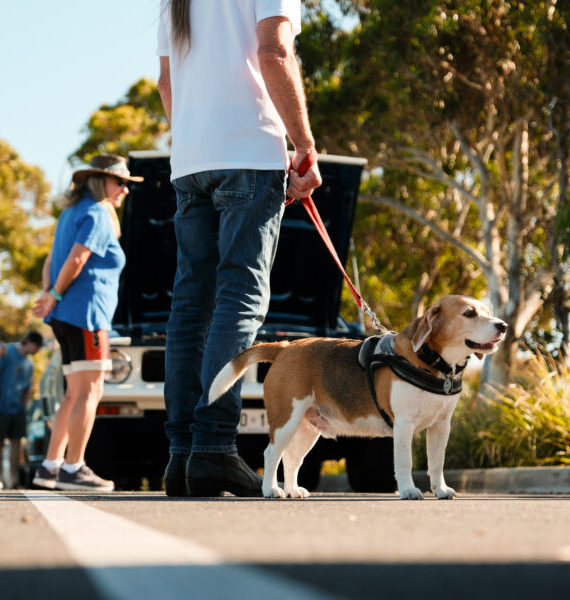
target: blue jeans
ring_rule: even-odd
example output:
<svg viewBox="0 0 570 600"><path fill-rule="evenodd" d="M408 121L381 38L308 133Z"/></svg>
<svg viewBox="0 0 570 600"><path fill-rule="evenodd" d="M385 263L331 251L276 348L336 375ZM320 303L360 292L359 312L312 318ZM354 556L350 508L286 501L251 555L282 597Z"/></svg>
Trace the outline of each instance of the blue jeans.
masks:
<svg viewBox="0 0 570 600"><path fill-rule="evenodd" d="M229 170L214 170L185 176L172 181L177 195L175 227L178 248L177 266L171 312L167 327L165 397L167 415L166 430L172 454L185 454L191 451L212 452L233 452L237 450L235 440L241 411L240 382L209 407L207 399L211 382L224 365L252 344L269 307L270 291L269 286L270 272L276 250L285 197L285 171Z"/></svg>

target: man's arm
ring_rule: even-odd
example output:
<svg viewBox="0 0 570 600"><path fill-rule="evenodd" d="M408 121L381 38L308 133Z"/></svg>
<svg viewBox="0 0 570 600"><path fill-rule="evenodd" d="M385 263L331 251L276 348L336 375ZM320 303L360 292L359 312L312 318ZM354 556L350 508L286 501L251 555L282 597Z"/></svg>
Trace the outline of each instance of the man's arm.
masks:
<svg viewBox="0 0 570 600"><path fill-rule="evenodd" d="M315 142L311 131L301 75L294 50L294 38L290 21L283 17L270 17L259 22L257 27L258 41L258 57L261 73L270 97L284 124L289 138L294 147L293 168L297 168L304 157L315 150ZM302 177L295 173L291 173L288 192L291 197L300 198L307 196L322 183L318 168L316 164Z"/></svg>
<svg viewBox="0 0 570 600"><path fill-rule="evenodd" d="M171 90L170 67L169 56L160 56L160 73L158 83L158 89L168 121L171 123L172 95Z"/></svg>

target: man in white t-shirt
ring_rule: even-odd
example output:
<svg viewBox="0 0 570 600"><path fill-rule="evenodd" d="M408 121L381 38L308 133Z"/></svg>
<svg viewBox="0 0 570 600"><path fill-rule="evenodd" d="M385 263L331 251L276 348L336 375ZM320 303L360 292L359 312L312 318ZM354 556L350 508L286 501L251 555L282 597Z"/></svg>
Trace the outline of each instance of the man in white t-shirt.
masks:
<svg viewBox="0 0 570 600"><path fill-rule="evenodd" d="M159 92L172 127L171 178L177 194L175 225L178 247L178 261L171 312L167 330L165 400L168 417L166 425L171 457L165 473L166 495L214 496L226 490L240 496L261 496L261 478L238 456L235 442L241 407L239 383L210 407L206 399L212 379L227 362L252 344L269 306L269 275L275 253L284 205L288 160L285 133L294 147L293 168L288 180L287 195L297 198L308 196L322 182L316 163L302 176L295 171L306 156L316 156L299 68L294 51L294 38L301 30L301 0L162 0L158 34L160 65Z"/></svg>

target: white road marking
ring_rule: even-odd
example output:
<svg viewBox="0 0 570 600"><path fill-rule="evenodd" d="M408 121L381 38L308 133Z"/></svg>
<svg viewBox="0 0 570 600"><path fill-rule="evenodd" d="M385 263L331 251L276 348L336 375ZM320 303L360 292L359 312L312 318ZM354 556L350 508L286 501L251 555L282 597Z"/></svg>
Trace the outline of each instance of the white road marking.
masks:
<svg viewBox="0 0 570 600"><path fill-rule="evenodd" d="M564 546L559 549L558 554L560 560L566 562L570 562L570 546Z"/></svg>
<svg viewBox="0 0 570 600"><path fill-rule="evenodd" d="M79 563L84 566L95 567L138 565L215 564L220 562L220 558L214 552L185 540L171 536L90 506L54 492L42 492L26 491L26 496L42 514Z"/></svg>
<svg viewBox="0 0 570 600"><path fill-rule="evenodd" d="M268 597L274 600L322 600L332 598L328 594L256 568L225 563L222 557L210 549L95 508L55 492L43 491L25 491L24 493L58 535L76 561L85 569L95 585L107 600L140 600L146 598L169 600L196 598L203 600L218 599L222 600L258 597Z"/></svg>

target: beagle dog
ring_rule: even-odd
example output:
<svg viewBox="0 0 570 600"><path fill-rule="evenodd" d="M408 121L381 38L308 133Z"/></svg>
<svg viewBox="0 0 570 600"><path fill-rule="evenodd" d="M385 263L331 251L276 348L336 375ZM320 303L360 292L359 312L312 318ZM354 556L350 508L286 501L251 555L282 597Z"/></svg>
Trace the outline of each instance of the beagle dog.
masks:
<svg viewBox="0 0 570 600"><path fill-rule="evenodd" d="M309 492L297 484L297 475L304 458L320 436L333 438L339 435L369 437L393 436L395 473L400 499L422 499L422 493L414 484L412 477L412 440L415 433L427 429L427 452L431 489L438 499L452 499L457 493L444 482L443 469L445 452L450 430L450 420L457 403L461 386L461 372L472 352L480 357L495 352L508 327L502 320L493 317L481 302L465 296L453 295L441 298L401 332L393 334L392 344L396 358L419 379L412 382L401 376L402 371L382 363L370 375L370 388L365 370L358 361L363 346L360 341L351 339L307 338L289 342L260 343L239 354L218 373L209 392L209 404L213 403L239 379L250 365L260 362L272 362L264 383L264 399L270 431L270 442L264 453L264 475L262 489L264 497L308 498ZM284 469L284 490L277 485L277 468L282 458ZM425 377L430 385L423 385Z"/></svg>

